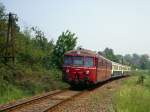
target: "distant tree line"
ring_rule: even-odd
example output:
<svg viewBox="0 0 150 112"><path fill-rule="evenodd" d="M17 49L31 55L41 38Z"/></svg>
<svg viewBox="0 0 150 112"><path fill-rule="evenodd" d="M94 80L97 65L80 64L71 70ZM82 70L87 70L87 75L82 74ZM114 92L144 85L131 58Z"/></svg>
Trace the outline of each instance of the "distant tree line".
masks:
<svg viewBox="0 0 150 112"><path fill-rule="evenodd" d="M131 66L136 69L150 69L150 58L148 54L139 55L137 54L131 54L133 55L129 54L123 55L114 54L114 53L113 49L109 48L105 48L104 51L101 51L97 52L101 55L102 55L107 58L113 61L118 63L127 65Z"/></svg>

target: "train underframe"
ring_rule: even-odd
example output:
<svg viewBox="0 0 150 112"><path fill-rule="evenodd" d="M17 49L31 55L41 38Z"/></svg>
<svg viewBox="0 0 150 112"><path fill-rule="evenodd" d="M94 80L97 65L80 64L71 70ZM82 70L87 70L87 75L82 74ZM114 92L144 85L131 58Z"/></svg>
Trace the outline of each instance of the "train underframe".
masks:
<svg viewBox="0 0 150 112"><path fill-rule="evenodd" d="M67 84L68 83L73 87L80 87L78 86L83 87L87 87L92 86L97 84L111 79L112 78L121 77L129 75L129 73L127 72L123 72L122 74L122 71L114 71L113 74L111 74L110 78L99 80L92 81L88 78L90 77L85 77L81 79L78 77L77 77L73 79L69 79L69 76L68 78L66 74L63 75L63 82L64 80Z"/></svg>

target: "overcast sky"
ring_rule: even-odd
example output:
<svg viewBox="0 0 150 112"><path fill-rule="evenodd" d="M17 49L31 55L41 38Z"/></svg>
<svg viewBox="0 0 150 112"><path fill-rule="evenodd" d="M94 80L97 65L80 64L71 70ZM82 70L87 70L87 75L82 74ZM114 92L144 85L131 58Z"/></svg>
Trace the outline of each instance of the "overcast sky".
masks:
<svg viewBox="0 0 150 112"><path fill-rule="evenodd" d="M38 26L41 30L45 32L46 36L50 39L52 38L56 41L61 32L68 29L72 32L76 33L78 40L78 44L88 49L95 50L102 50L107 47L114 49L115 53L123 54L134 53L142 54L145 53L150 54L150 0L0 0L5 6L7 10L13 12L17 14L19 18L19 23L21 27L32 26Z"/></svg>

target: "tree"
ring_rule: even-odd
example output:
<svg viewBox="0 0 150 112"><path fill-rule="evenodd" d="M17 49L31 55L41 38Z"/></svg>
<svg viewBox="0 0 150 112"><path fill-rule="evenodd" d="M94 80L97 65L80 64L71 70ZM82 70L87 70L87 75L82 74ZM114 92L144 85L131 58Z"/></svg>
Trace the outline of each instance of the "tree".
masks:
<svg viewBox="0 0 150 112"><path fill-rule="evenodd" d="M62 33L58 38L58 39L54 48L53 55L53 62L57 67L61 67L62 65L63 60L63 56L65 52L71 50L75 48L77 41L77 36L76 38L75 33L71 33L68 29L66 32L62 32Z"/></svg>
<svg viewBox="0 0 150 112"><path fill-rule="evenodd" d="M106 49L102 52L103 56L112 61L117 62L118 62L118 60L114 53L113 49L109 48L104 48Z"/></svg>
<svg viewBox="0 0 150 112"><path fill-rule="evenodd" d="M149 69L149 64L150 60L149 62L149 56L145 54L141 56L140 61L140 68L143 69Z"/></svg>
<svg viewBox="0 0 150 112"><path fill-rule="evenodd" d="M35 37L35 41L36 47L37 45L40 49L45 50L47 49L44 49L48 46L46 46L48 42L46 37L45 36L44 32L43 32L39 29L36 27L35 27L30 28L34 31Z"/></svg>
<svg viewBox="0 0 150 112"><path fill-rule="evenodd" d="M140 68L140 57L141 59L140 55L134 53L132 56L132 58L131 63L134 68Z"/></svg>
<svg viewBox="0 0 150 112"><path fill-rule="evenodd" d="M126 54L123 58L124 64L129 65L131 64L132 56L130 54Z"/></svg>
<svg viewBox="0 0 150 112"><path fill-rule="evenodd" d="M3 20L4 19L6 14L5 13L5 7L1 2L0 4L0 20Z"/></svg>
<svg viewBox="0 0 150 112"><path fill-rule="evenodd" d="M8 16L7 18L5 11L5 7L1 2L0 5L0 57L3 57L5 52L5 50L6 44L5 46L6 42L7 28L7 20ZM2 60L3 62L4 60L4 58L0 58L0 64Z"/></svg>

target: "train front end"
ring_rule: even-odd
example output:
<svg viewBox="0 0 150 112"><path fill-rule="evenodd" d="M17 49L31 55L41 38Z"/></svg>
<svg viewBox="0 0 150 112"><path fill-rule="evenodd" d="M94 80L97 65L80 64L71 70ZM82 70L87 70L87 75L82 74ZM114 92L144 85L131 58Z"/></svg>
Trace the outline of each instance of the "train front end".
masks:
<svg viewBox="0 0 150 112"><path fill-rule="evenodd" d="M75 52L73 53L66 53L64 56L63 74L63 81L67 82L68 83L73 86L76 85L87 85L94 84L96 80L96 73L95 58L94 56L82 54Z"/></svg>

